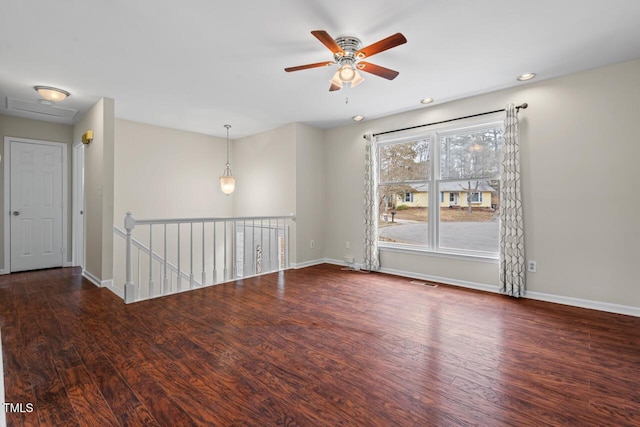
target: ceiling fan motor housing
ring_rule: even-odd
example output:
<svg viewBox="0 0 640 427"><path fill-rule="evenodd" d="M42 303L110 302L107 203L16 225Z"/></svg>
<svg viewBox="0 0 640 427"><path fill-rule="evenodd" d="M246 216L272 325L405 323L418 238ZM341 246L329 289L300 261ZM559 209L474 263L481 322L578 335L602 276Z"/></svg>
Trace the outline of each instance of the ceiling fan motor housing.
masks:
<svg viewBox="0 0 640 427"><path fill-rule="evenodd" d="M335 39L336 44L344 51L344 55L341 51L334 54L335 61L339 64L343 61L348 60L353 63L358 59L363 59L356 57L356 53L362 46L361 40L355 37L349 36L343 36Z"/></svg>

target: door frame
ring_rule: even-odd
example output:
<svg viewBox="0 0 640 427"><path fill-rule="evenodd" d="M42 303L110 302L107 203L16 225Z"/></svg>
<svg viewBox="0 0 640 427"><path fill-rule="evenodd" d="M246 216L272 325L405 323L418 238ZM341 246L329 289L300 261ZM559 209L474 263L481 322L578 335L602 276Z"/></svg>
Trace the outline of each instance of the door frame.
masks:
<svg viewBox="0 0 640 427"><path fill-rule="evenodd" d="M11 235L10 218L11 168L11 142L35 144L62 147L62 266L69 266L67 251L68 243L67 233L68 223L68 156L67 152L68 144L59 142L4 136L4 154L2 158L4 169L4 199L3 228L4 268L0 270L0 274L6 274L11 273Z"/></svg>
<svg viewBox="0 0 640 427"><path fill-rule="evenodd" d="M73 144L72 159L72 265L84 267L85 255L84 237L85 233L84 224L84 176L83 172L84 168L84 144L80 142Z"/></svg>

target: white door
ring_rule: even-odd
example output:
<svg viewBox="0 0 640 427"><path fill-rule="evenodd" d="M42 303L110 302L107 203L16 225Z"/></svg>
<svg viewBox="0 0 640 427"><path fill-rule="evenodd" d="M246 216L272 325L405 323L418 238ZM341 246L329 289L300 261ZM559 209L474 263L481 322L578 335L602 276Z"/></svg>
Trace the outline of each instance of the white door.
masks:
<svg viewBox="0 0 640 427"><path fill-rule="evenodd" d="M63 147L54 145L11 141L10 166L10 198L11 272L62 266L63 251Z"/></svg>

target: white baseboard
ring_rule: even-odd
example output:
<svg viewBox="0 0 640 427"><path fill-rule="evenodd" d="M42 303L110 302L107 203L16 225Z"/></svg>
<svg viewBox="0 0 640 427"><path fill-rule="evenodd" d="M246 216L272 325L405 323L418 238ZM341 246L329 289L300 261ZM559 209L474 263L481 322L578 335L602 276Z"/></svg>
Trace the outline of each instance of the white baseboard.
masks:
<svg viewBox="0 0 640 427"><path fill-rule="evenodd" d="M9 274L11 273L7 270L9 269L0 269L0 275L4 275Z"/></svg>
<svg viewBox="0 0 640 427"><path fill-rule="evenodd" d="M498 286L468 281L454 279L431 275L385 268L381 268L380 272L414 279L418 279L466 288L488 292L499 293L499 289Z"/></svg>
<svg viewBox="0 0 640 427"><path fill-rule="evenodd" d="M98 287L102 287L101 284L101 280L88 271L84 269L83 268L82 275L82 276Z"/></svg>
<svg viewBox="0 0 640 427"><path fill-rule="evenodd" d="M363 267L361 263L357 263L349 264L345 261L343 260L339 260L335 259L325 258L324 262L330 264L342 266L348 266L354 268L355 270L359 270Z"/></svg>
<svg viewBox="0 0 640 427"><path fill-rule="evenodd" d="M525 298L572 306L626 315L640 317L640 307L635 307L591 300L582 299L538 292L525 291Z"/></svg>
<svg viewBox="0 0 640 427"><path fill-rule="evenodd" d="M117 296L121 298L123 300L125 299L124 290L114 286L113 284L113 280L110 280L108 284L104 286Z"/></svg>
<svg viewBox="0 0 640 427"><path fill-rule="evenodd" d="M108 289L120 298L124 299L124 290L121 290L114 286L114 283L112 279L106 280L101 280L89 272L83 269L82 276L84 277L96 286L99 287Z"/></svg>
<svg viewBox="0 0 640 427"><path fill-rule="evenodd" d="M86 270L83 269L82 274L83 278L84 277L98 287L112 287L113 285L113 281L112 279L106 280L101 280L91 273Z"/></svg>
<svg viewBox="0 0 640 427"><path fill-rule="evenodd" d="M557 295L530 291L525 291L524 298L526 298L543 301L584 308L625 315L640 317L640 307L627 306L616 304ZM499 293L499 286L459 280L436 276L386 268L381 268L380 272L391 274L403 277L425 280L456 286L495 293ZM326 263L345 266L346 264L344 261L332 259L325 259Z"/></svg>
<svg viewBox="0 0 640 427"><path fill-rule="evenodd" d="M326 259L316 259L318 260L313 260L300 263L294 263L292 264L292 268L297 269L309 267L322 264L327 262Z"/></svg>

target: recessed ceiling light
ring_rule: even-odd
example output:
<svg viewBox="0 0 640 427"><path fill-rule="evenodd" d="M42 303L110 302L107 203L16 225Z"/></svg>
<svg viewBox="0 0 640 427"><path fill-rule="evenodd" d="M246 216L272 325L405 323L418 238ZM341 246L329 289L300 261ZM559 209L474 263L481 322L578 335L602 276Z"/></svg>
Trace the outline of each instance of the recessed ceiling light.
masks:
<svg viewBox="0 0 640 427"><path fill-rule="evenodd" d="M533 79L537 75L534 73L527 73L523 74L516 78L520 81L525 81Z"/></svg>
<svg viewBox="0 0 640 427"><path fill-rule="evenodd" d="M429 104L433 102L434 100L431 98L424 98L419 101L423 104Z"/></svg>
<svg viewBox="0 0 640 427"><path fill-rule="evenodd" d="M363 121L364 117L360 115L355 115L357 116L353 116L352 119L357 122Z"/></svg>

